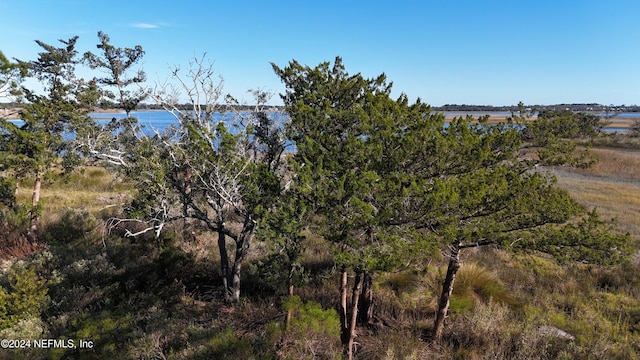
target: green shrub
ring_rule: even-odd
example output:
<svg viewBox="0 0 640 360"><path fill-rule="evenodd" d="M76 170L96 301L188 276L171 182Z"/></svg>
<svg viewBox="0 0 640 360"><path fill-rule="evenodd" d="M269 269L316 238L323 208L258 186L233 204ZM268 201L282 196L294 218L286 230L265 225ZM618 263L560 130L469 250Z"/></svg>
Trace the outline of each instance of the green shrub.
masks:
<svg viewBox="0 0 640 360"><path fill-rule="evenodd" d="M42 235L43 240L47 242L68 243L86 239L86 235L96 228L98 224L97 219L85 209L68 208L64 212L58 222L48 225Z"/></svg>
<svg viewBox="0 0 640 360"><path fill-rule="evenodd" d="M3 205L7 207L14 207L16 204L16 199L15 194L16 184L15 180L10 178L0 177L0 205Z"/></svg>
<svg viewBox="0 0 640 360"><path fill-rule="evenodd" d="M0 330L0 339L32 339L41 339L50 337L47 332L45 323L39 318L29 318L27 319L23 319L13 326L2 330ZM8 359L13 360L24 360L45 359L49 359L48 354L50 349L41 349L33 347L27 347L0 351L0 360Z"/></svg>
<svg viewBox="0 0 640 360"><path fill-rule="evenodd" d="M340 342L340 322L336 311L332 309L324 310L319 304L312 301L304 302L297 296L287 297L283 304L283 310L291 312L292 316L287 330L281 323L271 322L266 326L267 337L272 344L279 348L278 354L281 358L290 359L335 359L340 357L342 353Z"/></svg>
<svg viewBox="0 0 640 360"><path fill-rule="evenodd" d="M69 327L58 338L81 339L94 342L92 350L78 348L72 349L57 348L52 351L52 358L92 359L115 359L122 358L122 354L126 353L127 347L138 334L135 333L134 320L132 315L128 313L119 311L103 311L99 313L92 313L86 312L81 314L71 321Z"/></svg>
<svg viewBox="0 0 640 360"><path fill-rule="evenodd" d="M450 306L451 312L456 313L464 312L473 308L474 303L482 301L486 302L491 300L502 303L510 303L510 298L504 287L504 285L495 273L484 267L473 263L462 265L457 275Z"/></svg>
<svg viewBox="0 0 640 360"><path fill-rule="evenodd" d="M387 276L381 284L384 287L388 287L398 295L405 293L410 293L416 290L421 285L419 276L417 274L410 272L403 272L399 273L392 273Z"/></svg>
<svg viewBox="0 0 640 360"><path fill-rule="evenodd" d="M303 303L299 296L291 296L283 304L284 309L288 311L292 311L294 315L291 320L290 328L303 332L312 332L321 333L330 336L338 336L340 332L340 322L334 309L325 310L318 304L312 301Z"/></svg>
<svg viewBox="0 0 640 360"><path fill-rule="evenodd" d="M14 326L22 319L35 318L39 318L41 309L47 300L47 290L46 282L40 279L33 268L27 267L21 264L16 264L9 270L8 277L8 286L0 286L0 329L5 329Z"/></svg>
<svg viewBox="0 0 640 360"><path fill-rule="evenodd" d="M253 350L250 342L235 335L232 328L228 328L223 331L213 336L206 344L208 349L206 358L217 359L249 359L253 357Z"/></svg>

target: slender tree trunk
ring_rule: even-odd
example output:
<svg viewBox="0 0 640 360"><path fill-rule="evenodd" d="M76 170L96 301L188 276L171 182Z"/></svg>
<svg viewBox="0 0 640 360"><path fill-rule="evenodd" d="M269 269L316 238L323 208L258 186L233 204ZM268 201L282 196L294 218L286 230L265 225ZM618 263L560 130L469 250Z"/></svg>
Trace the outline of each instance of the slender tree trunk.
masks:
<svg viewBox="0 0 640 360"><path fill-rule="evenodd" d="M373 313L374 309L373 294L373 280L371 274L367 272L363 272L363 279L362 294L360 298L358 318L360 323L364 325L371 324L373 323Z"/></svg>
<svg viewBox="0 0 640 360"><path fill-rule="evenodd" d="M233 302L238 302L240 298L241 273L242 261L244 256L238 257L238 252L236 252L236 258L233 265L232 270L232 275L231 273L232 278L230 292L231 295L230 300Z"/></svg>
<svg viewBox="0 0 640 360"><path fill-rule="evenodd" d="M294 284L293 280L294 274L295 269L293 265L291 265L289 270L288 281L288 295L290 300L294 295ZM285 323L285 329L284 333L285 333L289 330L293 312L293 310L290 306L287 312Z"/></svg>
<svg viewBox="0 0 640 360"><path fill-rule="evenodd" d="M343 268L341 273L340 284L340 289L341 299L339 308L339 312L341 329L341 341L343 345L347 344L348 340L348 329L347 306L347 301L348 293L347 295L348 278L348 274L346 268Z"/></svg>
<svg viewBox="0 0 640 360"><path fill-rule="evenodd" d="M241 273L242 264L246 257L248 252L255 227L255 224L252 218L248 217L245 221L241 234L237 237L235 255L232 268L231 269L231 286L230 290L231 296L230 300L237 303L240 299Z"/></svg>
<svg viewBox="0 0 640 360"><path fill-rule="evenodd" d="M184 179L184 183L183 206L183 215L185 216L182 222L183 228L183 237L186 238L188 231L188 220L187 216L189 207L189 201L191 194L192 189L191 185L192 181L192 168L188 167L185 172Z"/></svg>
<svg viewBox="0 0 640 360"><path fill-rule="evenodd" d="M15 176L15 185L14 196L17 200L19 189L19 180L17 175L13 175Z"/></svg>
<svg viewBox="0 0 640 360"><path fill-rule="evenodd" d="M437 310L433 333L433 341L439 341L442 337L444 325L444 321L449 309L450 300L456 275L461 265L460 260L460 242L456 242L450 246L451 253L446 275L443 283L443 287Z"/></svg>
<svg viewBox="0 0 640 360"><path fill-rule="evenodd" d="M358 316L358 308L359 300L362 289L364 274L363 272L357 272L355 281L352 293L352 308L349 321L348 336L348 340L346 346L346 354L348 360L353 360L353 352L354 342L356 334L355 330Z"/></svg>
<svg viewBox="0 0 640 360"><path fill-rule="evenodd" d="M287 238L286 245L286 253L288 261L289 267L289 272L287 281L288 283L288 294L290 300L294 295L294 288L295 284L294 282L295 274L298 269L297 261L300 255L300 240L301 240L299 236L291 236ZM285 332L289 330L290 322L292 318L293 310L291 307L287 312L285 326Z"/></svg>
<svg viewBox="0 0 640 360"><path fill-rule="evenodd" d="M30 218L29 228L27 234L27 239L31 244L35 244L37 240L36 235L37 229L38 227L39 211L38 207L40 198L41 187L42 181L42 172L37 171L35 176L34 187L32 195L32 204Z"/></svg>
<svg viewBox="0 0 640 360"><path fill-rule="evenodd" d="M219 223L218 240L218 245L220 256L220 267L222 278L223 284L223 288L225 292L225 298L230 299L231 295L229 291L230 276L229 261L226 244L226 237L222 230Z"/></svg>
<svg viewBox="0 0 640 360"><path fill-rule="evenodd" d="M242 239L242 236L240 241L236 243L236 248L235 255L232 268L231 269L231 283L230 292L231 296L230 300L233 302L238 302L240 298L241 274L242 262L246 256L247 250L245 243L246 239Z"/></svg>

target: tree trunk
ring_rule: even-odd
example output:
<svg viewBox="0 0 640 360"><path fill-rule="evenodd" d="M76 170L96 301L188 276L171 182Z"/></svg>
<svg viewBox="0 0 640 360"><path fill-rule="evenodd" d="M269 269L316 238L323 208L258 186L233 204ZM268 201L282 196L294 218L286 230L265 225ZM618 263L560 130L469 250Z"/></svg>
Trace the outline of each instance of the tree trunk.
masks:
<svg viewBox="0 0 640 360"><path fill-rule="evenodd" d="M355 332L358 314L358 310L359 298L362 291L362 286L363 282L364 274L363 272L357 272L355 281L352 293L352 310L350 316L348 332L348 340L346 346L346 354L348 360L353 360L353 347L356 334Z"/></svg>
<svg viewBox="0 0 640 360"><path fill-rule="evenodd" d="M363 277L362 296L360 297L358 318L360 323L364 325L371 324L373 323L373 313L374 309L373 296L373 281L372 277L369 272L364 272Z"/></svg>
<svg viewBox="0 0 640 360"><path fill-rule="evenodd" d="M347 270L343 267L341 274L340 288L341 300L339 308L339 312L341 329L341 341L343 345L347 344L348 340L348 330L347 307L347 297L348 275Z"/></svg>
<svg viewBox="0 0 640 360"><path fill-rule="evenodd" d="M288 281L288 294L290 300L294 295L294 283L293 281L295 268L291 265L289 270ZM293 313L293 310L290 306L287 311L285 323L285 333L289 330L292 317Z"/></svg>
<svg viewBox="0 0 640 360"><path fill-rule="evenodd" d="M242 264L248 253L248 252L255 227L255 224L249 216L245 221L241 234L237 237L235 254L231 271L231 285L230 292L231 296L230 300L237 303L240 299L241 273Z"/></svg>
<svg viewBox="0 0 640 360"><path fill-rule="evenodd" d="M188 232L188 218L187 216L189 208L189 204L191 195L191 188L192 176L193 176L191 167L188 167L185 172L184 179L184 192L182 201L183 205L183 215L185 216L182 222L183 228L183 236L185 239Z"/></svg>
<svg viewBox="0 0 640 360"><path fill-rule="evenodd" d="M231 296L230 299L233 302L238 302L240 299L241 271L243 255L240 258L236 257L234 264L232 268L232 279L230 291L229 291Z"/></svg>
<svg viewBox="0 0 640 360"><path fill-rule="evenodd" d="M444 324L444 320L447 314L449 308L451 296L456 275L461 265L460 262L460 242L456 242L450 246L451 254L449 258L449 262L446 276L443 283L443 287L437 310L433 333L433 341L439 341L442 337Z"/></svg>
<svg viewBox="0 0 640 360"><path fill-rule="evenodd" d="M30 218L29 228L27 234L27 239L31 244L35 244L37 240L36 235L37 230L38 226L39 212L38 206L39 204L41 188L42 180L42 173L39 171L37 171L34 183L34 187L32 195L32 204Z"/></svg>
<svg viewBox="0 0 640 360"><path fill-rule="evenodd" d="M220 266L224 292L225 292L225 298L230 300L231 296L229 289L230 278L229 259L226 246L226 237L221 228L219 224L218 230L218 245L220 256Z"/></svg>
<svg viewBox="0 0 640 360"><path fill-rule="evenodd" d="M247 240L242 240L236 243L236 248L234 261L231 270L231 276L230 299L233 302L238 302L240 298L241 274L242 263L245 257L247 252L244 243Z"/></svg>

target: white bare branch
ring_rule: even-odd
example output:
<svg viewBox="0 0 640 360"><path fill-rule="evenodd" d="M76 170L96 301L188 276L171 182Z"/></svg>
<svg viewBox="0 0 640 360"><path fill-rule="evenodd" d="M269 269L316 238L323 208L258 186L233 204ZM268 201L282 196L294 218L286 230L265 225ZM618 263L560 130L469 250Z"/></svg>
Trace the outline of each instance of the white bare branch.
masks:
<svg viewBox="0 0 640 360"><path fill-rule="evenodd" d="M171 113L180 125L185 125L185 121L191 121L201 129L210 134L214 131L217 124L215 117L222 95L224 81L221 76L216 76L213 66L213 62L206 60L206 53L200 58L194 57L189 63L189 68L184 76L179 66L172 67L172 78L176 83L167 82L156 85L153 98L167 111ZM188 110L181 106L180 101L181 96L185 96L189 103Z"/></svg>

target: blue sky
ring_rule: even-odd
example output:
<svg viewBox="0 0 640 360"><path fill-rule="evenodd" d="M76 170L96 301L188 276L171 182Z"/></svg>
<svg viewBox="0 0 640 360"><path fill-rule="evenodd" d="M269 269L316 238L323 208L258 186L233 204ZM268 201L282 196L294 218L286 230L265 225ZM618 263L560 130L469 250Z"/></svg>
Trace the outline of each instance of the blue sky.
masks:
<svg viewBox="0 0 640 360"><path fill-rule="evenodd" d="M640 104L640 2L634 0L444 1L303 1L214 1L113 0L104 2L84 0L2 0L0 4L0 49L6 56L27 60L35 59L40 49L33 40L38 39L50 44L79 35L79 51L95 51L98 30L107 33L116 47L142 46L146 52L142 65L151 83L166 80L172 65L185 67L189 60L204 53L215 62L215 70L225 78L225 91L248 101L247 89L262 88L278 93L285 89L271 69L270 61L284 67L292 58L311 66L341 56L348 72L372 77L384 72L394 84L394 94L406 93L412 101L417 98L436 106L447 104L489 104L494 105L571 103ZM281 103L277 95L271 103Z"/></svg>

